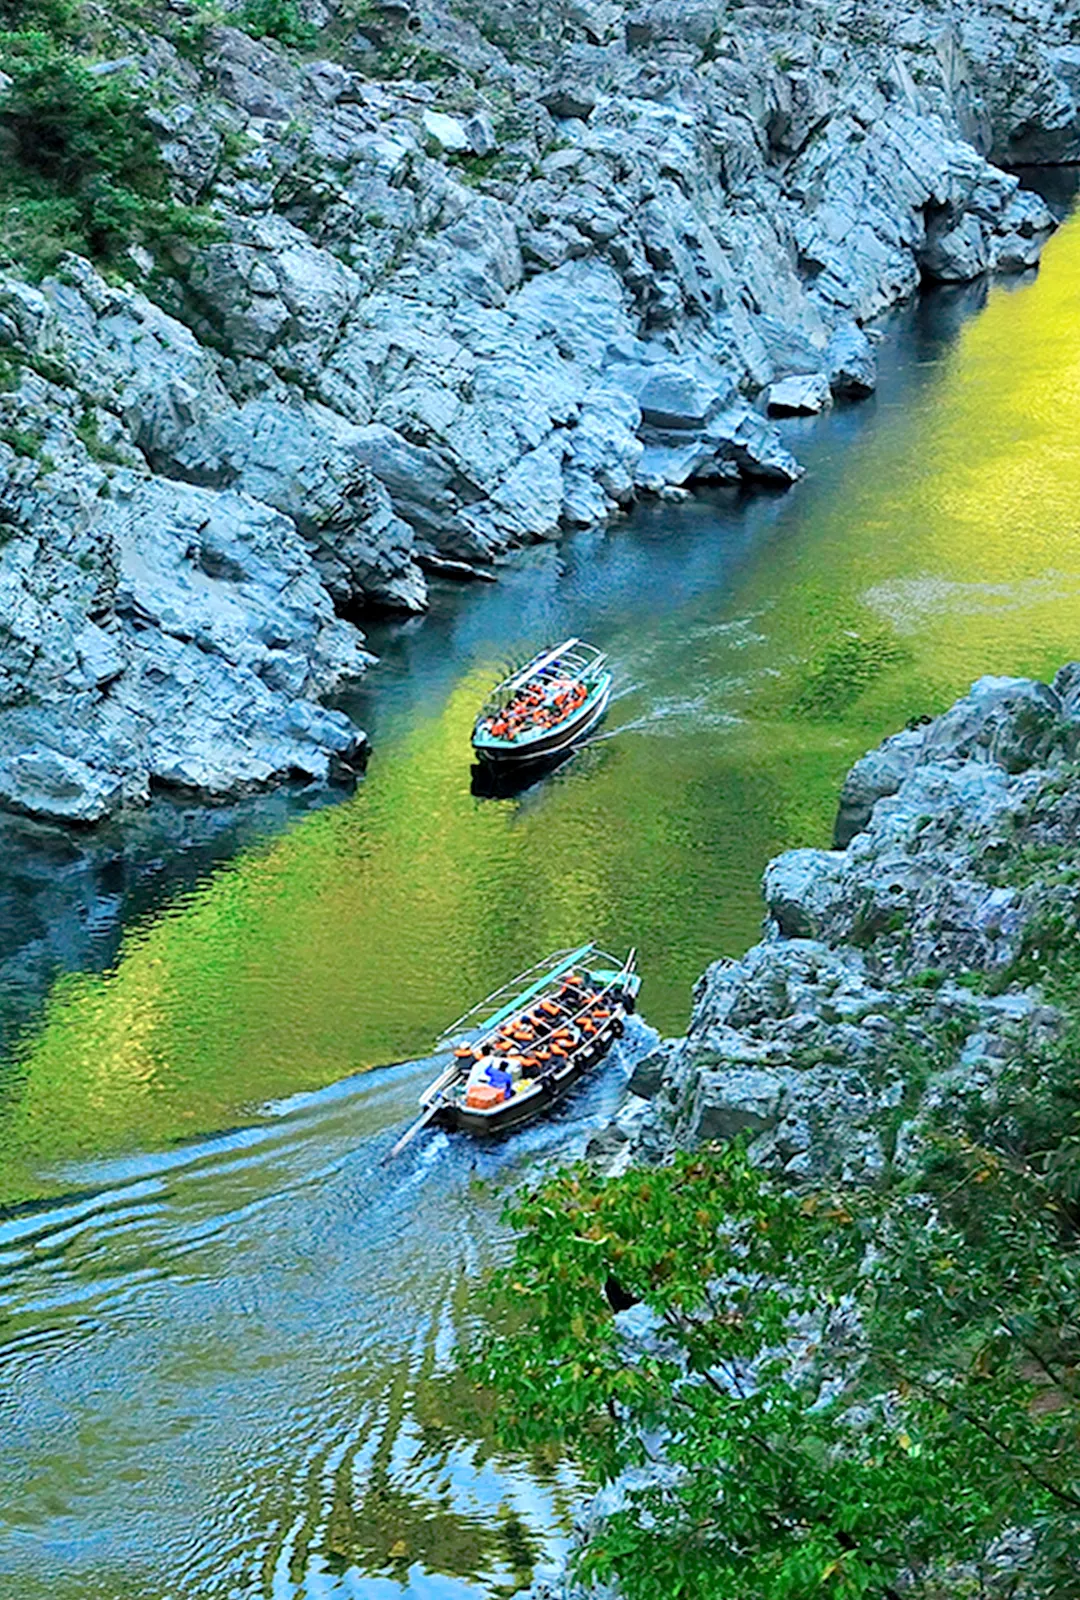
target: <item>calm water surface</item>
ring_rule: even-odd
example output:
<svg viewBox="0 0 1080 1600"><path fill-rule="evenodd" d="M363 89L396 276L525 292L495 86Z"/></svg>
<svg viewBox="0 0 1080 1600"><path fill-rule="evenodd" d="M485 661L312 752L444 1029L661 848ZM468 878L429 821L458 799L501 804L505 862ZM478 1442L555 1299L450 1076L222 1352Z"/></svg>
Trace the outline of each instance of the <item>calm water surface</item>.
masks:
<svg viewBox="0 0 1080 1600"><path fill-rule="evenodd" d="M685 1022L690 984L711 957L744 949L758 932L760 870L777 849L829 840L838 784L851 759L913 715L942 708L983 671L1046 675L1080 650L1080 219L1053 239L1034 282L935 294L891 321L876 400L786 428L808 475L789 495L719 493L684 506L644 508L621 526L530 552L493 587L439 591L430 617L372 635L383 660L348 706L376 737L375 757L355 798L309 815L206 875L127 930L109 970L64 975L0 1072L0 1204L55 1197L0 1224L0 1598L192 1596L477 1596L511 1592L541 1550L556 1546L569 1483L563 1467L501 1460L447 1372L448 1351L471 1327L468 1285L501 1248L500 1191L540 1155L566 1149L619 1088L618 1063L560 1120L485 1155L438 1135L387 1178L374 1169L425 1076L423 1066L359 1069L416 1056L469 1000L547 951L586 936L642 950L647 1019L669 1033ZM619 684L604 739L518 800L473 797L467 737L477 701L506 664L571 631L610 650Z"/></svg>

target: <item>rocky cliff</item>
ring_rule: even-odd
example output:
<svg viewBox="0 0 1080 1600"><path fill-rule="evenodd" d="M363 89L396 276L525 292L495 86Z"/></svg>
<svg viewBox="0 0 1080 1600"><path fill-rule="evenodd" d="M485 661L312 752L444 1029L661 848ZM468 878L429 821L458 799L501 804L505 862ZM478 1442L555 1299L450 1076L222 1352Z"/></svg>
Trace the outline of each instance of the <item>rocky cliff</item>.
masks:
<svg viewBox="0 0 1080 1600"><path fill-rule="evenodd" d="M765 938L739 961L718 961L699 980L687 1037L664 1043L635 1066L628 1103L593 1152L616 1163L662 1159L675 1148L747 1133L756 1159L798 1180L872 1181L917 1148L926 1117L971 1098L991 1102L1015 1074L1033 1071L1042 1051L1064 1033L1065 1020L1034 981L1053 955L1080 939L1080 663L1071 663L1049 685L1024 679L983 678L950 710L929 724L899 733L855 765L844 784L837 824L838 850L793 849L770 863L764 876Z"/></svg>
<svg viewBox="0 0 1080 1600"><path fill-rule="evenodd" d="M385 0L306 0L295 12L305 50L254 37L256 9L229 2L212 15L173 0L161 7L120 5L98 19L99 72L121 70L144 92L177 197L212 210L218 238L155 260L136 248L128 285L113 285L77 257L35 286L12 263L0 283L0 594L0 803L37 815L89 823L163 785L221 793L362 760L364 737L318 699L367 662L355 621L370 606L423 609L426 570L467 572L525 542L602 521L643 493L675 493L698 480L794 482L800 472L764 413L813 410L874 388L873 346L862 325L928 278L960 280L1033 266L1052 224L1047 208L1000 164L1080 157L1080 48L1070 7L1052 0L956 6L723 5L664 0L633 10L610 0L562 0L548 7Z"/></svg>
<svg viewBox="0 0 1080 1600"><path fill-rule="evenodd" d="M943 717L892 737L856 764L842 789L835 850L793 850L772 861L764 875L765 938L740 960L715 962L695 988L689 1031L638 1059L621 1113L590 1143L590 1157L613 1176L637 1164L666 1163L678 1151L744 1136L752 1159L806 1195L899 1194L945 1135L993 1126L998 1150L1019 1145L1024 1106L1068 1054L1077 1021L1075 980L1080 929L1080 663L1071 663L1049 684L1019 679L984 678ZM1058 1593L1029 1583L1033 1542L1029 1529L1012 1529L998 1541L978 1585L967 1570L950 1572L933 1593ZM609 1484L580 1512L577 1541L602 1540L606 1517L623 1507L628 1483L660 1480L655 1460L641 1473ZM618 1586L582 1586L558 1569L537 1579L525 1600L617 1600ZM929 1229L925 1193L918 1226ZM1057 973L1059 989L1048 994L1046 979Z"/></svg>

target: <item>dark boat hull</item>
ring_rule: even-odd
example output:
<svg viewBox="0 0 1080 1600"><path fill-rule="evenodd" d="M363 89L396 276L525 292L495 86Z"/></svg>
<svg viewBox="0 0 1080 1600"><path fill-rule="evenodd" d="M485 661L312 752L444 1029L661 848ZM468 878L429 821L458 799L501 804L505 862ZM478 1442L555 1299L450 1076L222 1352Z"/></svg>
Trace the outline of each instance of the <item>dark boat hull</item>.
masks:
<svg viewBox="0 0 1080 1600"><path fill-rule="evenodd" d="M497 748L473 741L473 748L478 760L495 769L507 770L551 762L568 753L597 726L605 714L610 700L610 684L597 699L584 707L582 713L576 718L568 719L550 730L545 736L517 749L511 747Z"/></svg>

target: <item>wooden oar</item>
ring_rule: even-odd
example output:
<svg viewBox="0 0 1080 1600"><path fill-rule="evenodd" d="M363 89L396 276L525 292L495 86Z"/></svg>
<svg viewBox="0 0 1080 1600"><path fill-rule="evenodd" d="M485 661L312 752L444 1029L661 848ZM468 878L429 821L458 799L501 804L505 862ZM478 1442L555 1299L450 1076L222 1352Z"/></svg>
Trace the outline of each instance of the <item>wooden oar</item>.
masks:
<svg viewBox="0 0 1080 1600"><path fill-rule="evenodd" d="M426 1108L420 1117L415 1121L381 1160L380 1165L386 1165L402 1151L428 1124L442 1107L442 1100L437 1100Z"/></svg>

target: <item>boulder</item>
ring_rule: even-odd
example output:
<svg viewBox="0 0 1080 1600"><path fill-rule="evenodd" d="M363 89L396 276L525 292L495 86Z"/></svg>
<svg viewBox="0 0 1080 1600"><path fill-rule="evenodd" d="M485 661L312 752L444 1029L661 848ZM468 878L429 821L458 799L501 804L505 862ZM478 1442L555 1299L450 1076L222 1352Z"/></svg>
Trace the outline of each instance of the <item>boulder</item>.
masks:
<svg viewBox="0 0 1080 1600"><path fill-rule="evenodd" d="M718 463L732 463L742 477L784 485L792 484L802 476L805 469L785 447L776 429L769 426L759 414L747 407L736 407L717 416L706 429L706 438L713 445Z"/></svg>
<svg viewBox="0 0 1080 1600"><path fill-rule="evenodd" d="M636 392L642 424L650 428L664 431L699 432L731 400L732 385L705 382L690 368L660 367L650 372Z"/></svg>
<svg viewBox="0 0 1080 1600"><path fill-rule="evenodd" d="M1074 672L1080 680L1080 668L1062 667L1052 687L1024 679L983 678L974 685L970 693L939 718L892 736L857 762L844 780L834 834L836 849L843 849L870 824L877 801L897 794L920 765L941 762L990 762L1016 774L1052 759L1056 753L1070 754L1076 738L1065 725L1071 718L1070 707L1080 701L1076 686L1071 687L1075 700L1067 699Z"/></svg>
<svg viewBox="0 0 1080 1600"><path fill-rule="evenodd" d="M924 730L923 751L925 760L990 761L1012 774L1046 762L1063 741L1062 701L1055 688L1031 680L989 676L979 679L966 696Z"/></svg>
<svg viewBox="0 0 1080 1600"><path fill-rule="evenodd" d="M456 118L448 114L427 108L422 115L422 125L425 133L435 144L438 149L450 153L460 153L472 150L472 142L464 124Z"/></svg>
<svg viewBox="0 0 1080 1600"><path fill-rule="evenodd" d="M464 120L464 129L468 142L468 148L471 153L479 157L490 155L498 148L498 140L491 117L484 111L477 111Z"/></svg>
<svg viewBox="0 0 1080 1600"><path fill-rule="evenodd" d="M825 353L826 369L832 393L847 398L862 398L874 391L877 382L876 361L872 345L863 330L854 322L845 322L835 329L829 340Z"/></svg>
<svg viewBox="0 0 1080 1600"><path fill-rule="evenodd" d="M542 91L539 97L540 102L551 115L558 119L569 119L588 120L596 107L598 96L592 85L583 80L568 80L555 82Z"/></svg>
<svg viewBox="0 0 1080 1600"><path fill-rule="evenodd" d="M122 798L122 781L115 772L101 771L49 747L36 747L0 758L0 805L52 822L91 824L99 821L118 806Z"/></svg>
<svg viewBox="0 0 1080 1600"><path fill-rule="evenodd" d="M627 1084L628 1093L644 1099L652 1099L658 1092L663 1082L671 1050L662 1045L642 1057L636 1062Z"/></svg>
<svg viewBox="0 0 1080 1600"><path fill-rule="evenodd" d="M878 800L896 793L920 759L925 741L923 733L917 730L906 730L889 738L876 750L870 752L854 764L843 783L834 831L834 845L837 850L844 850L854 836L868 825Z"/></svg>
<svg viewBox="0 0 1080 1600"><path fill-rule="evenodd" d="M805 848L786 852L769 863L763 879L763 891L767 912L783 937L797 939L817 939L829 928L832 915L843 899L841 876L844 860L842 853Z"/></svg>
<svg viewBox="0 0 1080 1600"><path fill-rule="evenodd" d="M715 1070L699 1068L696 1097L688 1122L687 1133L694 1143L727 1142L744 1133L756 1135L775 1127L780 1118L782 1101L787 1084L786 1074L751 1069Z"/></svg>
<svg viewBox="0 0 1080 1600"><path fill-rule="evenodd" d="M752 319L751 326L754 337L762 346L769 376L777 381L791 376L807 376L817 374L822 368L822 351L799 325L793 326L773 315L759 314Z"/></svg>
<svg viewBox="0 0 1080 1600"><path fill-rule="evenodd" d="M986 272L990 264L990 252L986 232L980 218L971 213L966 213L955 223L946 215L933 218L927 225L926 240L919 254L919 266L925 278L946 282L967 282Z"/></svg>
<svg viewBox="0 0 1080 1600"><path fill-rule="evenodd" d="M1055 676L1052 686L1054 692L1058 695L1064 716L1073 721L1080 721L1080 661L1074 661L1062 667Z"/></svg>
<svg viewBox="0 0 1080 1600"><path fill-rule="evenodd" d="M666 488L677 489L693 481L739 482L740 472L734 459L726 460L718 455L715 443L699 438L680 446L651 445L644 448L635 466L635 482L644 492L656 494Z"/></svg>
<svg viewBox="0 0 1080 1600"><path fill-rule="evenodd" d="M817 414L828 408L833 401L829 379L823 372L814 374L791 376L771 385L767 392L766 405L769 415L804 415Z"/></svg>

